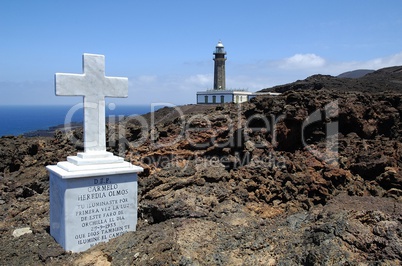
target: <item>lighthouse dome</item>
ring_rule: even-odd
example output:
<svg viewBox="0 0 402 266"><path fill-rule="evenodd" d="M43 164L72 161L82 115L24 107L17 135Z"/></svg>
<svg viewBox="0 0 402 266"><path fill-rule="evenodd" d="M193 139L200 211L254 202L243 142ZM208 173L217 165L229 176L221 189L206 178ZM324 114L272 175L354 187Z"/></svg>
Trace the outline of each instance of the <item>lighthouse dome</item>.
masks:
<svg viewBox="0 0 402 266"><path fill-rule="evenodd" d="M221 41L220 40L216 46L215 52L214 53L215 55L220 54L222 56L224 56L226 53L223 45Z"/></svg>

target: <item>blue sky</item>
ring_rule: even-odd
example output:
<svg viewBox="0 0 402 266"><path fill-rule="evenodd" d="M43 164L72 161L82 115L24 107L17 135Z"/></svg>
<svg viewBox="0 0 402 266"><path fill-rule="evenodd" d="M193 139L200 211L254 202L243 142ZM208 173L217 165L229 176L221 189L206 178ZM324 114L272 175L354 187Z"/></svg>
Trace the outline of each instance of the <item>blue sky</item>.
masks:
<svg viewBox="0 0 402 266"><path fill-rule="evenodd" d="M19 104L73 104L82 101L80 97L55 97L54 92L54 73L82 73L82 53L104 54L106 58L106 75L129 77L129 99L110 100L120 104L144 104L165 102L175 104L194 103L196 91L212 88L213 83L213 50L218 41L222 41L227 52L226 71L228 89L244 88L254 91L304 78L317 73L335 75L351 70L362 68L377 69L389 66L402 65L402 0L330 1L275 1L261 0L181 1L177 0L115 1L90 0L82 1L40 0L36 1L4 0L0 2L0 105Z"/></svg>

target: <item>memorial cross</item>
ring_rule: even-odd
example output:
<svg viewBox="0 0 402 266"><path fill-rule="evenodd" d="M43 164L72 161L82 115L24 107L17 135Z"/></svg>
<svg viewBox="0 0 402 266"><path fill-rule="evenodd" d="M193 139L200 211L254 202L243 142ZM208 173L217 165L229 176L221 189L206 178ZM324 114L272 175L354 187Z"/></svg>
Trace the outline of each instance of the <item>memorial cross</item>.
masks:
<svg viewBox="0 0 402 266"><path fill-rule="evenodd" d="M120 77L105 77L105 59L103 55L87 54L83 54L83 74L55 73L55 80L56 95L63 96L84 96L83 102L84 114L84 153L106 153L105 120L105 97L128 97L128 79Z"/></svg>

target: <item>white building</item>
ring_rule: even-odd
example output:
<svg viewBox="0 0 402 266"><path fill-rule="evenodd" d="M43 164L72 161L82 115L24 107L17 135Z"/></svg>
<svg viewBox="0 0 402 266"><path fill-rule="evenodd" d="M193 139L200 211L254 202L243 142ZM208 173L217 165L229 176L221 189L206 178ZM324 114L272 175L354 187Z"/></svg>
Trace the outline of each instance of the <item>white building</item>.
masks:
<svg viewBox="0 0 402 266"><path fill-rule="evenodd" d="M250 97L254 94L252 93L247 91L233 90L208 90L206 91L201 91L197 92L197 104L205 104L226 103L231 102L236 103L240 103L249 101Z"/></svg>

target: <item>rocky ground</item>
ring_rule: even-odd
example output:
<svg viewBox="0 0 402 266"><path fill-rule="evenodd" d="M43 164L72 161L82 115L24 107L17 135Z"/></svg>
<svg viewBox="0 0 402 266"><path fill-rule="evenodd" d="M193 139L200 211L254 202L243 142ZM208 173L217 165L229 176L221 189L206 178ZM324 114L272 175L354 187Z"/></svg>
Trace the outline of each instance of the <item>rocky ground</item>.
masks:
<svg viewBox="0 0 402 266"><path fill-rule="evenodd" d="M60 161L82 149L82 130L65 133L57 132L54 137L0 137L0 265L7 265L290 265L400 265L402 258L402 142L402 94L395 89L374 91L333 89L324 86L288 91L277 97L256 98L251 103L215 105L189 105L178 108L162 108L153 117L149 114L139 118L128 118L118 124L108 126L108 150L145 169L139 176L139 218L137 230L77 254L66 252L49 236L49 182L45 166ZM20 228L28 228L31 232L18 236L14 235Z"/></svg>

